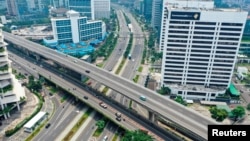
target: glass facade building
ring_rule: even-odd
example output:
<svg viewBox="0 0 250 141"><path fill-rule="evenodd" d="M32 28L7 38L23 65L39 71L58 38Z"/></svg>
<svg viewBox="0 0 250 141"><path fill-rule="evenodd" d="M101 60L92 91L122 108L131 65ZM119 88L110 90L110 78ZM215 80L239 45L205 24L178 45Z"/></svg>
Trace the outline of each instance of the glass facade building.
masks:
<svg viewBox="0 0 250 141"><path fill-rule="evenodd" d="M103 39L106 33L106 27L104 22L100 21L89 21L88 22L87 17L80 17L80 14L77 12L71 10L66 13L67 17L59 18L53 18L51 19L52 23L52 27L53 31L54 39L58 41L59 44L64 43L79 43L80 41L84 41L92 39L104 40Z"/></svg>
<svg viewBox="0 0 250 141"><path fill-rule="evenodd" d="M88 18L93 20L94 18L94 11L93 13L94 8L92 7L94 7L93 0L68 0L68 7L71 11L72 10L79 12L81 15L82 16L87 16Z"/></svg>

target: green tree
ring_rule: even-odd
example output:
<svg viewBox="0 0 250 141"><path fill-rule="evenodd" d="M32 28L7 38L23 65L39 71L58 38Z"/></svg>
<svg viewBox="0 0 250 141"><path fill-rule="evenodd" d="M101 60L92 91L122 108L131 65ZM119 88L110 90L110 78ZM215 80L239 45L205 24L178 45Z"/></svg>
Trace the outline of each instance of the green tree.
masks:
<svg viewBox="0 0 250 141"><path fill-rule="evenodd" d="M209 109L210 113L211 113L211 117L215 119L217 121L222 121L226 118L228 117L228 112L224 109L219 109L215 107L213 107Z"/></svg>
<svg viewBox="0 0 250 141"><path fill-rule="evenodd" d="M104 129L105 125L105 121L103 120L98 120L96 123L96 125L100 131L101 130Z"/></svg>
<svg viewBox="0 0 250 141"><path fill-rule="evenodd" d="M163 95L167 94L171 94L171 89L163 85L159 91L157 92Z"/></svg>
<svg viewBox="0 0 250 141"><path fill-rule="evenodd" d="M187 104L183 99L181 96L177 96L175 99L175 101L181 104L186 106Z"/></svg>
<svg viewBox="0 0 250 141"><path fill-rule="evenodd" d="M247 110L249 110L250 112L250 102L247 106Z"/></svg>
<svg viewBox="0 0 250 141"><path fill-rule="evenodd" d="M245 114L245 110L244 107L240 106L238 106L230 112L232 113L232 114L234 118L234 121L237 121L238 118L242 118Z"/></svg>
<svg viewBox="0 0 250 141"><path fill-rule="evenodd" d="M153 137L139 130L135 130L137 131L127 131L124 136L123 135L122 141L153 141Z"/></svg>

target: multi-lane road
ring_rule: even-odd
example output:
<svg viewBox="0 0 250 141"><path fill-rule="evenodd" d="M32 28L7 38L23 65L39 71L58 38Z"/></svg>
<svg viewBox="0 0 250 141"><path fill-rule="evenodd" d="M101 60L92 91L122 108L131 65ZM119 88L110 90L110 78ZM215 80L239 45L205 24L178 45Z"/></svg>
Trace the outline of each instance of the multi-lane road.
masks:
<svg viewBox="0 0 250 141"><path fill-rule="evenodd" d="M16 36L6 32L4 32L5 40L28 50L43 57L51 60L60 64L77 72L93 79L123 94L152 111L156 114L163 117L168 118L178 124L201 136L206 139L207 137L207 124L219 124L208 117L206 117L194 111L160 95L153 91L145 88L119 76L117 76L105 70L99 68L94 65L85 62L81 60L75 62L76 58L71 57L61 53L59 53L51 49L45 47L36 43L29 41L21 37ZM146 101L142 101L138 98L142 95L146 96L148 100ZM90 71L90 73L86 73L86 70Z"/></svg>
<svg viewBox="0 0 250 141"><path fill-rule="evenodd" d="M105 115L124 128L131 130L142 129L146 129L155 130L154 132L158 132L157 131L148 125L140 124L139 125L140 119L134 119L136 118L131 119L130 116L127 116L129 113L126 114L124 110L120 108L115 106L117 104L107 101L109 100L102 99L102 97L96 97L94 93L91 91L87 91L83 90L81 85L68 79L65 77L61 78L60 74L56 74L49 71L47 71L51 69L50 68L46 68L46 66L41 67L40 64L33 64L30 62L26 62L27 56L25 59L20 57L16 57L15 59L18 60L24 64L29 64L32 69L47 79L48 79L55 83L59 86L67 90L70 90L72 94L73 94L81 100L84 101L92 107L93 107L99 112ZM54 124L57 120L52 121L53 125L57 125L57 133L49 132L50 134L46 134L48 132L44 131L38 135L37 139L43 141L43 137L48 137L49 139L51 133L52 135L53 133L52 137L54 138L61 133L62 129L68 125L70 119L73 119L76 113L75 110L71 110L72 113L67 112L69 115L67 119L63 118L64 122L60 122L64 124L60 125ZM127 120L119 122L114 119L116 118L115 113L119 111L119 112L123 113L123 118ZM108 109L103 109L103 108L99 106L99 101L100 102L103 101L108 105ZM148 133L158 140L162 140L163 139L158 136L157 136L151 132ZM59 113L63 111L59 110L58 114L55 113L56 116L52 117L59 119L58 117L61 116ZM160 134L164 137L163 138L171 141L172 139L170 138L166 135ZM83 98L84 94L85 95L89 97L88 101ZM119 109L118 110L113 108L111 107L115 107ZM63 110L62 106L61 109Z"/></svg>

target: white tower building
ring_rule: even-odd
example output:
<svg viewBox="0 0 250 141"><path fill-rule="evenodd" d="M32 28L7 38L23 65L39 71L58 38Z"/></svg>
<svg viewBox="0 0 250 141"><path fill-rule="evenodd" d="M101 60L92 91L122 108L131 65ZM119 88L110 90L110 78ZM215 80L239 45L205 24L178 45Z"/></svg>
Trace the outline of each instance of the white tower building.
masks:
<svg viewBox="0 0 250 141"><path fill-rule="evenodd" d="M163 60L161 73L162 77L161 81L162 85L168 86L173 94L177 94L181 96L185 99L196 99L209 100L214 99L221 94L225 93L226 89L230 86L231 78L233 74L233 69L236 61L242 35L248 13L235 9L215 9L212 7L213 1L202 0L198 1L190 1L190 2L183 0L165 0L163 4L162 21L160 43L160 48L163 52Z"/></svg>
<svg viewBox="0 0 250 141"><path fill-rule="evenodd" d="M2 29L3 25L0 24L0 116L4 116L5 120L6 119L10 116L9 111L15 107L17 107L18 110L20 110L19 103L21 98L25 98L25 93L24 89L12 73L11 74L12 71L10 67L10 62L8 59L8 55L6 45L8 45L4 42L4 38L2 33Z"/></svg>

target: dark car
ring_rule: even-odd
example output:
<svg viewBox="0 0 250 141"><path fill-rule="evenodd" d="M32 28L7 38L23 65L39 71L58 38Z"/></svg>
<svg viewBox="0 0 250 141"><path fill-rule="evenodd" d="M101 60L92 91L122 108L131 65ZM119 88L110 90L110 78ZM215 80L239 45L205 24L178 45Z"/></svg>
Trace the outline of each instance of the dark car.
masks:
<svg viewBox="0 0 250 141"><path fill-rule="evenodd" d="M117 117L116 118L117 121L121 121L121 118Z"/></svg>
<svg viewBox="0 0 250 141"><path fill-rule="evenodd" d="M85 97L83 98L87 100L89 98L87 96L83 96Z"/></svg>
<svg viewBox="0 0 250 141"><path fill-rule="evenodd" d="M90 73L90 71L88 70L84 71L87 73Z"/></svg>
<svg viewBox="0 0 250 141"><path fill-rule="evenodd" d="M45 128L49 128L51 124L49 122L45 127Z"/></svg>

